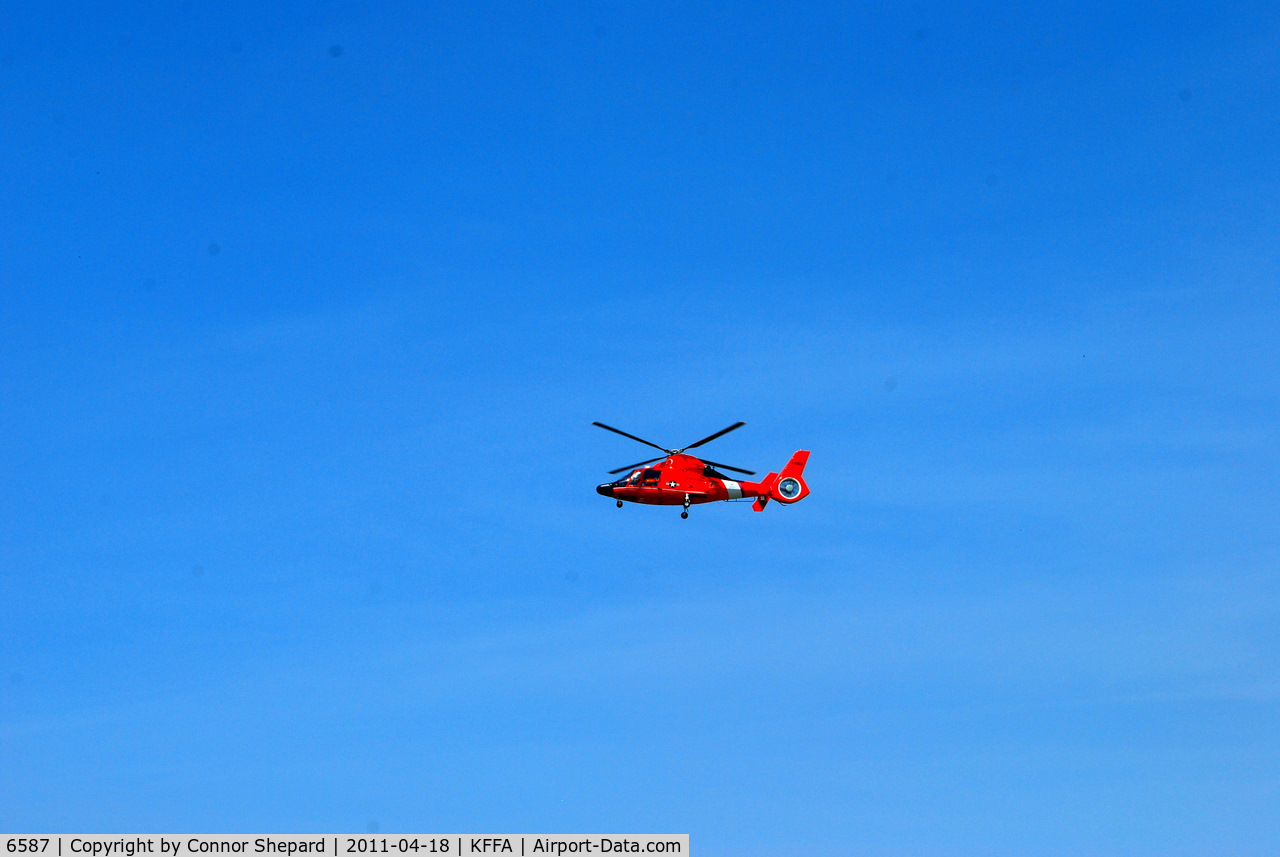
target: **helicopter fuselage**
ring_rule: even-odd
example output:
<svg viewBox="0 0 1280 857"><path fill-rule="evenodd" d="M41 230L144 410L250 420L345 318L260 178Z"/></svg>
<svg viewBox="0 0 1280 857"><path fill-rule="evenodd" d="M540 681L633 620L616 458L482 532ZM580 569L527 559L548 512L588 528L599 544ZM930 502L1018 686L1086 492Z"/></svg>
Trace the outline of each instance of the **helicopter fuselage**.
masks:
<svg viewBox="0 0 1280 857"><path fill-rule="evenodd" d="M689 505L759 496L761 483L737 482L723 477L699 459L691 455L676 454L650 467L636 469L628 476L615 482L601 484L596 488L599 494L621 500L652 505L685 505L687 496Z"/></svg>
<svg viewBox="0 0 1280 857"><path fill-rule="evenodd" d="M596 493L623 501L652 505L681 505L685 507L713 502L755 498L757 512L771 499L787 504L803 499L810 492L801 475L809 456L808 451L798 451L780 473L770 473L760 482L730 480L696 457L683 454L674 454L652 466L634 469L629 476L617 481L598 485Z"/></svg>

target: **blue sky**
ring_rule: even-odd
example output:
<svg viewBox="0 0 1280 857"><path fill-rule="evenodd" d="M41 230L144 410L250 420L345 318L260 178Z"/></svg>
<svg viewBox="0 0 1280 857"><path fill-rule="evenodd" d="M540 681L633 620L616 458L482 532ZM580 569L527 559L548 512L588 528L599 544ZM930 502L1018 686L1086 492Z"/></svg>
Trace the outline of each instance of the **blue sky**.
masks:
<svg viewBox="0 0 1280 857"><path fill-rule="evenodd" d="M118 4L12 3L4 8L0 77L0 829L11 831L689 832L699 854L1275 854L1280 796L1279 453L1280 12L1271 4L906 5ZM808 448L811 497L793 508L616 509L592 490L608 470L644 458L642 447L589 426L597 419L668 445L682 445L741 418L748 426L707 448L710 458L765 472Z"/></svg>

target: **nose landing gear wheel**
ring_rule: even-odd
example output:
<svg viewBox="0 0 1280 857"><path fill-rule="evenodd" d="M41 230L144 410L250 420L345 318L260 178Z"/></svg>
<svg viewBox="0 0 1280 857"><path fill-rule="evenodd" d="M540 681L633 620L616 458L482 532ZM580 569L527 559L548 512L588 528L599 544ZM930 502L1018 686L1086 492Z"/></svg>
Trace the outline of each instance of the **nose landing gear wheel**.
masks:
<svg viewBox="0 0 1280 857"><path fill-rule="evenodd" d="M619 500L617 501L616 502L617 508L622 508L623 506L623 501Z"/></svg>

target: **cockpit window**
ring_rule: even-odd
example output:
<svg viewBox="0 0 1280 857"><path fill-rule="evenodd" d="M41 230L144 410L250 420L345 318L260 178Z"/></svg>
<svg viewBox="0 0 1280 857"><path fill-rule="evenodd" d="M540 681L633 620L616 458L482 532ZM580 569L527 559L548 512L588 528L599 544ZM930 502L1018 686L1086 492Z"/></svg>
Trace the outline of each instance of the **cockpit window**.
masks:
<svg viewBox="0 0 1280 857"><path fill-rule="evenodd" d="M661 471L657 469L645 469L641 475L641 485L652 485L657 483L661 476Z"/></svg>

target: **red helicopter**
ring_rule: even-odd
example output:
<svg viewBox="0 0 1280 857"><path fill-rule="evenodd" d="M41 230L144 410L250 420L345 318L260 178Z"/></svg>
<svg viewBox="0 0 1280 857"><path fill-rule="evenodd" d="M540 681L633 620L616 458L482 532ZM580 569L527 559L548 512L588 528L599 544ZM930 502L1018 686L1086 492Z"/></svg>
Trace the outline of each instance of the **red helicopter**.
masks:
<svg viewBox="0 0 1280 857"><path fill-rule="evenodd" d="M597 493L616 499L618 508L626 501L652 505L683 505L681 517L687 519L689 505L754 497L753 510L762 511L770 499L786 504L796 503L810 493L801 475L809 457L809 451L797 451L780 473L770 473L760 482L735 482L717 470L725 470L752 476L755 472L700 459L685 452L703 445L745 425L741 421L681 449L667 449L598 421L592 424L664 452L664 456L613 470L610 475L631 471L626 478L597 486Z"/></svg>

